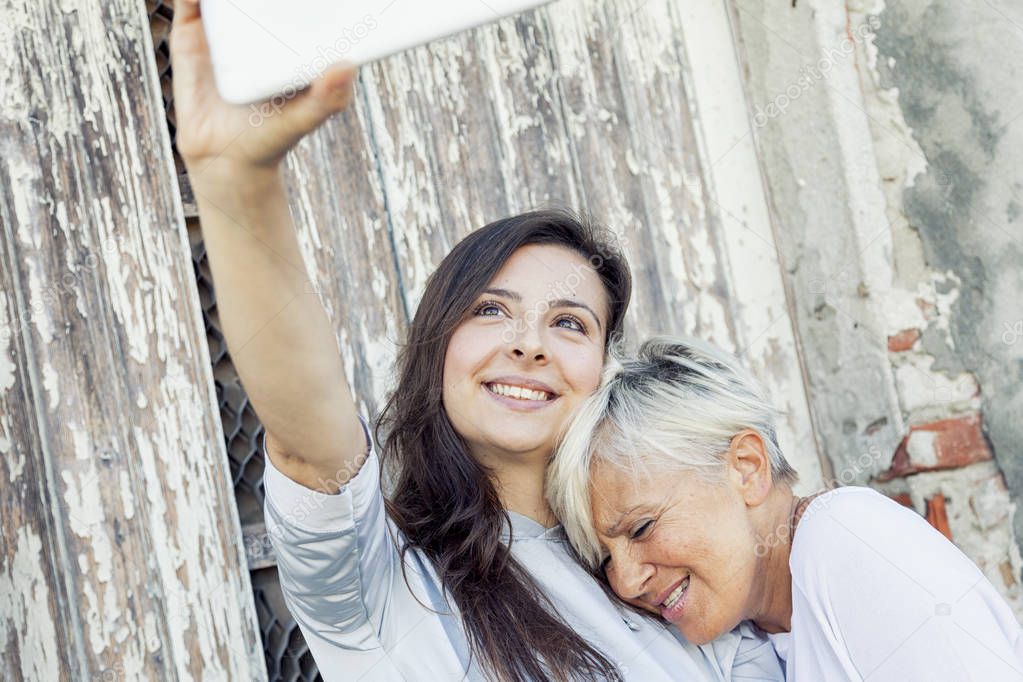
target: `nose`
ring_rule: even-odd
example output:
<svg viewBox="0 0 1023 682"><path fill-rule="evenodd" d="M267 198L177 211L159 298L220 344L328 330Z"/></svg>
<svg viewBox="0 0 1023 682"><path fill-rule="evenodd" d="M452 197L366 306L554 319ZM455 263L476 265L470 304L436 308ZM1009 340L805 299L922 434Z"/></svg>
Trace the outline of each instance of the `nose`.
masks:
<svg viewBox="0 0 1023 682"><path fill-rule="evenodd" d="M611 551L611 569L607 575L612 588L620 597L629 600L640 600L648 591L650 580L654 574L654 569L651 564L639 560L625 551Z"/></svg>
<svg viewBox="0 0 1023 682"><path fill-rule="evenodd" d="M547 356L542 330L536 320L528 316L516 320L508 331L506 331L509 351L517 359L527 359L546 364Z"/></svg>

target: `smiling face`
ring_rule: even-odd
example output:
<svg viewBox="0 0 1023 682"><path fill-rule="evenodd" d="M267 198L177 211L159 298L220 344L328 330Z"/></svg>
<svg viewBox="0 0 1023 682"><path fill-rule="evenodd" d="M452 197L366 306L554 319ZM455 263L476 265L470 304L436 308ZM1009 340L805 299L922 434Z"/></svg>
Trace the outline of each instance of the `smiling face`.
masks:
<svg viewBox="0 0 1023 682"><path fill-rule="evenodd" d="M710 482L691 471L653 469L649 475L635 475L602 462L592 467L592 511L596 533L606 554L604 572L613 590L622 599L674 623L689 641L701 645L728 631L753 613L758 597L758 562L755 551L757 538L742 487L729 475L719 484Z"/></svg>
<svg viewBox="0 0 1023 682"><path fill-rule="evenodd" d="M456 431L466 440L474 457L488 465L508 458L549 457L574 408L598 387L604 358L604 339L608 316L608 300L602 281L584 257L571 249L553 245L527 245L515 251L479 296L453 334L446 350L443 377L443 402L448 416Z"/></svg>

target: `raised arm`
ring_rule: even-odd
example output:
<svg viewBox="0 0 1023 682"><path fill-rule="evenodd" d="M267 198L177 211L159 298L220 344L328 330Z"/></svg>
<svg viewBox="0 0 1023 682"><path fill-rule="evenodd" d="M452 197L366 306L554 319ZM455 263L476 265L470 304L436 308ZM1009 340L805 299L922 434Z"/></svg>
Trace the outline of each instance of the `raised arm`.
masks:
<svg viewBox="0 0 1023 682"><path fill-rule="evenodd" d="M357 472L367 445L346 380L334 332L303 264L280 173L280 162L290 148L334 113L344 110L352 98L355 68L338 64L326 70L308 89L283 105L278 113L252 124L250 108L224 103L215 87L197 0L177 0L171 42L178 149L186 165L200 212L204 240L217 292L220 321L232 359L252 403L267 432L267 451L275 466L288 477L312 489L333 493Z"/></svg>

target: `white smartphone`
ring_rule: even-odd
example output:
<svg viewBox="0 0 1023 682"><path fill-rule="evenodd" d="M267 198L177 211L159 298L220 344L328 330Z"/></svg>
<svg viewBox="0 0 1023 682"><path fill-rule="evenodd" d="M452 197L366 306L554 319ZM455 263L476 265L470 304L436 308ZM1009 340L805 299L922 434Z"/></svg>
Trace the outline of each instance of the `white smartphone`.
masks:
<svg viewBox="0 0 1023 682"><path fill-rule="evenodd" d="M215 80L222 97L231 103L244 104L265 100L277 95L289 95L307 85L329 64L343 60L361 64L543 4L549 0L201 0L201 14L209 45Z"/></svg>

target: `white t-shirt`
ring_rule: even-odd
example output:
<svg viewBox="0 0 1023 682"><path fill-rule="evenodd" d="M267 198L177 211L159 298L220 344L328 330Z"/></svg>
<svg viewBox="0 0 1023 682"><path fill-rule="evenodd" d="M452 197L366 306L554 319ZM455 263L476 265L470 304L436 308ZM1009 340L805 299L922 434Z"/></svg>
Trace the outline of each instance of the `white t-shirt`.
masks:
<svg viewBox="0 0 1023 682"><path fill-rule="evenodd" d="M786 665L786 680L800 682L833 682L864 679L870 682L1023 681L1023 631L1010 608L971 560L917 514L869 488L845 487L823 494L809 504L795 533L790 561L792 576L792 632L769 636Z"/></svg>

